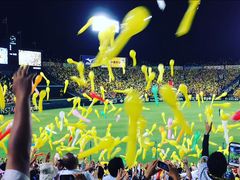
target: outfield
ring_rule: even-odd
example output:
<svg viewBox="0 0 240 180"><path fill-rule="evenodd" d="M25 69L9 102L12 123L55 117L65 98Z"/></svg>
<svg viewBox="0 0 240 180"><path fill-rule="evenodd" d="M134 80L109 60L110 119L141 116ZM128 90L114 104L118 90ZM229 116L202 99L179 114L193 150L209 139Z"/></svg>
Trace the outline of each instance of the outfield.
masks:
<svg viewBox="0 0 240 180"><path fill-rule="evenodd" d="M103 137L108 123L112 123L111 134L115 137L122 137L127 135L128 125L128 119L124 111L120 112L121 118L117 123L113 114L115 113L107 114L106 120L103 116L99 120L93 111L88 118L93 121L87 126L89 130L92 126L96 126L98 136ZM167 105L161 102L157 107L154 103L145 103L144 106L151 109L149 111L147 110L143 111L143 115L147 121L147 125L150 130L154 122L158 125L156 129L150 139L158 144L161 140L161 136L158 130L160 126L166 127L163 122L161 114L164 111L166 115L166 121L168 117L174 117L171 111ZM190 123L193 122L195 123L194 132L199 131L203 134L204 132L204 123L205 117L204 113L205 105L210 102L206 102L200 107L198 107L196 102L192 102L191 108L187 108L187 107L183 110L185 117ZM60 111L64 111L66 115L70 110L70 108L64 108L66 109L61 109L45 110L41 113L33 113L42 121L39 123L33 120L33 133L39 135L39 127L44 127L48 124L52 123L56 124L54 118L58 115ZM225 141L223 137L223 133L211 134L210 140L216 143L221 147ZM229 130L229 136L233 136L235 142L240 142L239 129L236 128ZM239 102L231 102L232 106L224 111L226 112L232 113L239 110ZM64 136L66 132L66 126L61 133L55 126L55 131L57 131L58 135L53 135L53 141L57 140ZM222 124L218 114L218 108L214 108L214 125ZM144 162L153 160L151 148L147 154L146 159L143 161L140 157L138 161ZM38 151L40 152L49 152L50 148L47 142L44 147ZM168 154L168 158L175 149L174 147L167 144L162 147L165 148L170 147L170 151ZM71 116L67 118L69 122L76 122L79 120L75 117ZM125 142L119 145L123 150L117 155L124 154L125 150ZM99 105L93 107L99 110L99 112L103 110L103 105ZM210 151L218 150L218 147L210 145ZM203 122L199 121L198 114L202 112ZM5 116L5 120L11 119L14 115L8 115L10 116ZM3 151L4 150L0 149L1 157L5 156ZM91 157L97 161L98 154ZM123 104L119 104L115 107L123 107L124 110ZM197 158L190 158L191 161L197 161ZM199 147L201 147L201 139L198 143ZM237 123L235 122L229 121L229 124ZM89 148L90 144L88 142L86 148ZM56 145L52 152L52 155L55 151ZM66 140L64 145L68 145ZM76 154L79 151L75 151ZM225 103L223 102L217 102L220 103Z"/></svg>

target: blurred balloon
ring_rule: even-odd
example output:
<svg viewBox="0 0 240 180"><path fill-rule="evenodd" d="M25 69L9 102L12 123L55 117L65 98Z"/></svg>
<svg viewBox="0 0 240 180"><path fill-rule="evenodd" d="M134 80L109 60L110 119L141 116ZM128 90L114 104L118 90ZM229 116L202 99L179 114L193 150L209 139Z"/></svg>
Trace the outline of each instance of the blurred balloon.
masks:
<svg viewBox="0 0 240 180"><path fill-rule="evenodd" d="M132 167L134 164L136 153L137 135L137 123L139 119L141 116L143 104L142 100L140 99L140 95L138 91L134 90L131 90L127 95L124 102L125 110L127 114L129 117L128 137L128 139L126 153L126 160L128 167Z"/></svg>
<svg viewBox="0 0 240 180"><path fill-rule="evenodd" d="M198 8L200 4L201 0L189 0L189 5L187 10L184 15L183 19L182 19L180 24L178 28L176 33L175 33L177 37L183 36L184 35L188 33L190 29L195 15Z"/></svg>
<svg viewBox="0 0 240 180"><path fill-rule="evenodd" d="M184 132L188 134L192 134L191 130L183 115L183 114L179 109L177 105L177 98L176 94L173 90L169 85L165 85L160 88L160 93L162 97L164 102L168 104L171 108L174 114L175 120L173 126L180 125L183 131Z"/></svg>
<svg viewBox="0 0 240 180"><path fill-rule="evenodd" d="M141 6L139 6L128 12L124 18L122 24L122 30L112 45L106 51L102 56L103 58L102 62L105 62L106 65L108 61L109 62L112 58L116 57L131 38L133 36L144 30L150 22L151 16L149 12L145 7ZM94 67L102 65L100 59L98 61L98 59L99 53L96 58L96 61L90 67Z"/></svg>
<svg viewBox="0 0 240 180"><path fill-rule="evenodd" d="M83 27L78 31L77 35L80 35L81 34L85 31L87 31L85 30L91 26L93 22L95 17L93 17L95 16L91 17Z"/></svg>
<svg viewBox="0 0 240 180"><path fill-rule="evenodd" d="M33 84L32 91L32 95L33 93L38 85L39 85L42 80L42 76L41 75L37 75L35 79L34 86Z"/></svg>

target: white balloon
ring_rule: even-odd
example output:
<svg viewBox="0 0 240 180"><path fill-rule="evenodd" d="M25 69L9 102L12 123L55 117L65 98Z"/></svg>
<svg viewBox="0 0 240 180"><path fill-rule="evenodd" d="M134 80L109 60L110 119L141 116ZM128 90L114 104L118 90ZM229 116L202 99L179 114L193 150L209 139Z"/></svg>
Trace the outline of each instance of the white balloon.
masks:
<svg viewBox="0 0 240 180"><path fill-rule="evenodd" d="M116 117L116 122L118 122L119 121L121 117L119 113Z"/></svg>

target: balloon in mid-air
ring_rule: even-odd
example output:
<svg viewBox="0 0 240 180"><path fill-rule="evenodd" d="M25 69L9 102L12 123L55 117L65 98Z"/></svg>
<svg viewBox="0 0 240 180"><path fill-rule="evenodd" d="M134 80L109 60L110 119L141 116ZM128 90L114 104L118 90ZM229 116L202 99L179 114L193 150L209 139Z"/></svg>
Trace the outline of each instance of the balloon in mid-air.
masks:
<svg viewBox="0 0 240 180"><path fill-rule="evenodd" d="M136 51L134 50L130 50L129 54L133 61L133 66L135 67L137 63L136 58Z"/></svg>

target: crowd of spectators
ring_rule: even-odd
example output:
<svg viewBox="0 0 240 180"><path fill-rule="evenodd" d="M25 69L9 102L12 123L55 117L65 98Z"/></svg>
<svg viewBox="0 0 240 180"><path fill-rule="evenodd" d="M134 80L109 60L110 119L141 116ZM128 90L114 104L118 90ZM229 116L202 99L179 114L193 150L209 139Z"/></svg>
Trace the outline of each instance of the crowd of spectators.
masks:
<svg viewBox="0 0 240 180"><path fill-rule="evenodd" d="M6 85L8 89L7 90L5 96L5 102L6 104L10 104L14 103L14 95L12 91L12 78L11 80L10 76L6 75L7 74L0 73L0 83L2 86L2 88L5 84ZM0 114L9 114L13 112L13 107L7 105L5 109L0 109Z"/></svg>
<svg viewBox="0 0 240 180"><path fill-rule="evenodd" d="M108 162L101 163L101 162L90 161L89 163L84 159L79 162L78 158L70 152L61 158L57 153L51 162L49 152L45 157L45 161L38 158L39 156L35 150L30 151L31 147L32 139L31 114L30 109L30 99L32 88L32 81L34 76L28 73L28 67L21 67L13 78L13 91L17 99L15 109L14 120L11 129L11 134L9 139L7 160L5 159L0 166L2 179L13 180L28 179L30 178L35 180L42 179L70 179L93 180L97 179L110 180L124 180L131 179L135 180L164 179L171 179L175 180L184 179L216 180L221 179L232 179L239 178L240 174L240 165L237 167L229 166L223 153L219 152L214 152L209 155L209 141L212 128L212 123L205 123L205 131L202 143L202 150L201 157L197 165L189 165L186 159L181 162L177 162L172 159L166 160L164 166L160 159L146 164L138 164L137 166L129 168L123 162L122 158L118 157L114 157ZM136 76L131 73L132 78ZM138 76L142 76L140 72ZM119 78L117 75L115 79Z"/></svg>
<svg viewBox="0 0 240 180"><path fill-rule="evenodd" d="M93 161L87 162L86 158L80 161L73 153L69 152L64 156L62 157L57 153L50 162L50 153L45 155L45 160L41 159L37 153L36 149L32 149L30 156L31 138L30 98L32 86L31 83L33 76L28 74L27 68L21 68L14 77L13 90L17 98L15 110L14 120L9 141L8 151L8 155L7 159L2 160L0 167L1 178L7 180L19 180L23 179L42 180L50 180L54 179L59 180L71 180L75 179L80 180L135 180L160 180L162 179L167 180L194 179L205 180L234 179L240 177L240 163L238 167L229 166L225 157L222 152L214 152L209 155L209 140L212 127L212 123L205 123L205 131L202 143L202 150L201 157L197 165L189 165L187 159L185 159L181 162L177 162L171 159L168 160L163 163L161 159L145 164L138 164L134 167L128 168L120 157L114 157L108 162L97 162Z"/></svg>
<svg viewBox="0 0 240 180"><path fill-rule="evenodd" d="M162 84L167 83L171 80L173 80L175 88L179 88L178 87L180 83L185 83L188 87L188 92L194 96L201 91L203 91L205 96L211 96L214 94L220 94L223 87L224 87L234 80L240 73L240 69L233 69L229 70L225 69L195 69L175 70L173 79L170 76L170 70L166 69L164 75ZM107 92L105 97L110 98L118 97L119 94L113 92L114 89L121 90L133 87L133 88L137 90L143 94L145 93L144 88L145 90L146 83L144 75L141 71L141 67L126 67L126 72L124 75L121 68L113 68L113 73L115 77L115 81L109 83L108 72L107 68L98 67L94 68L85 67L85 78L88 79L88 74L91 69L95 75L95 86L96 92L100 92L100 86L103 86ZM70 76L78 76L78 73L76 69L75 65L68 64L64 63L48 63L44 65L44 69L47 73L49 75L57 81L58 83L63 84L65 80L70 78ZM79 88L76 83L71 82L69 88L77 93L90 92L90 86L84 87ZM157 66L151 69L156 73L156 77L157 79L158 73ZM151 88L147 93L151 96ZM156 79L152 82L156 85Z"/></svg>

